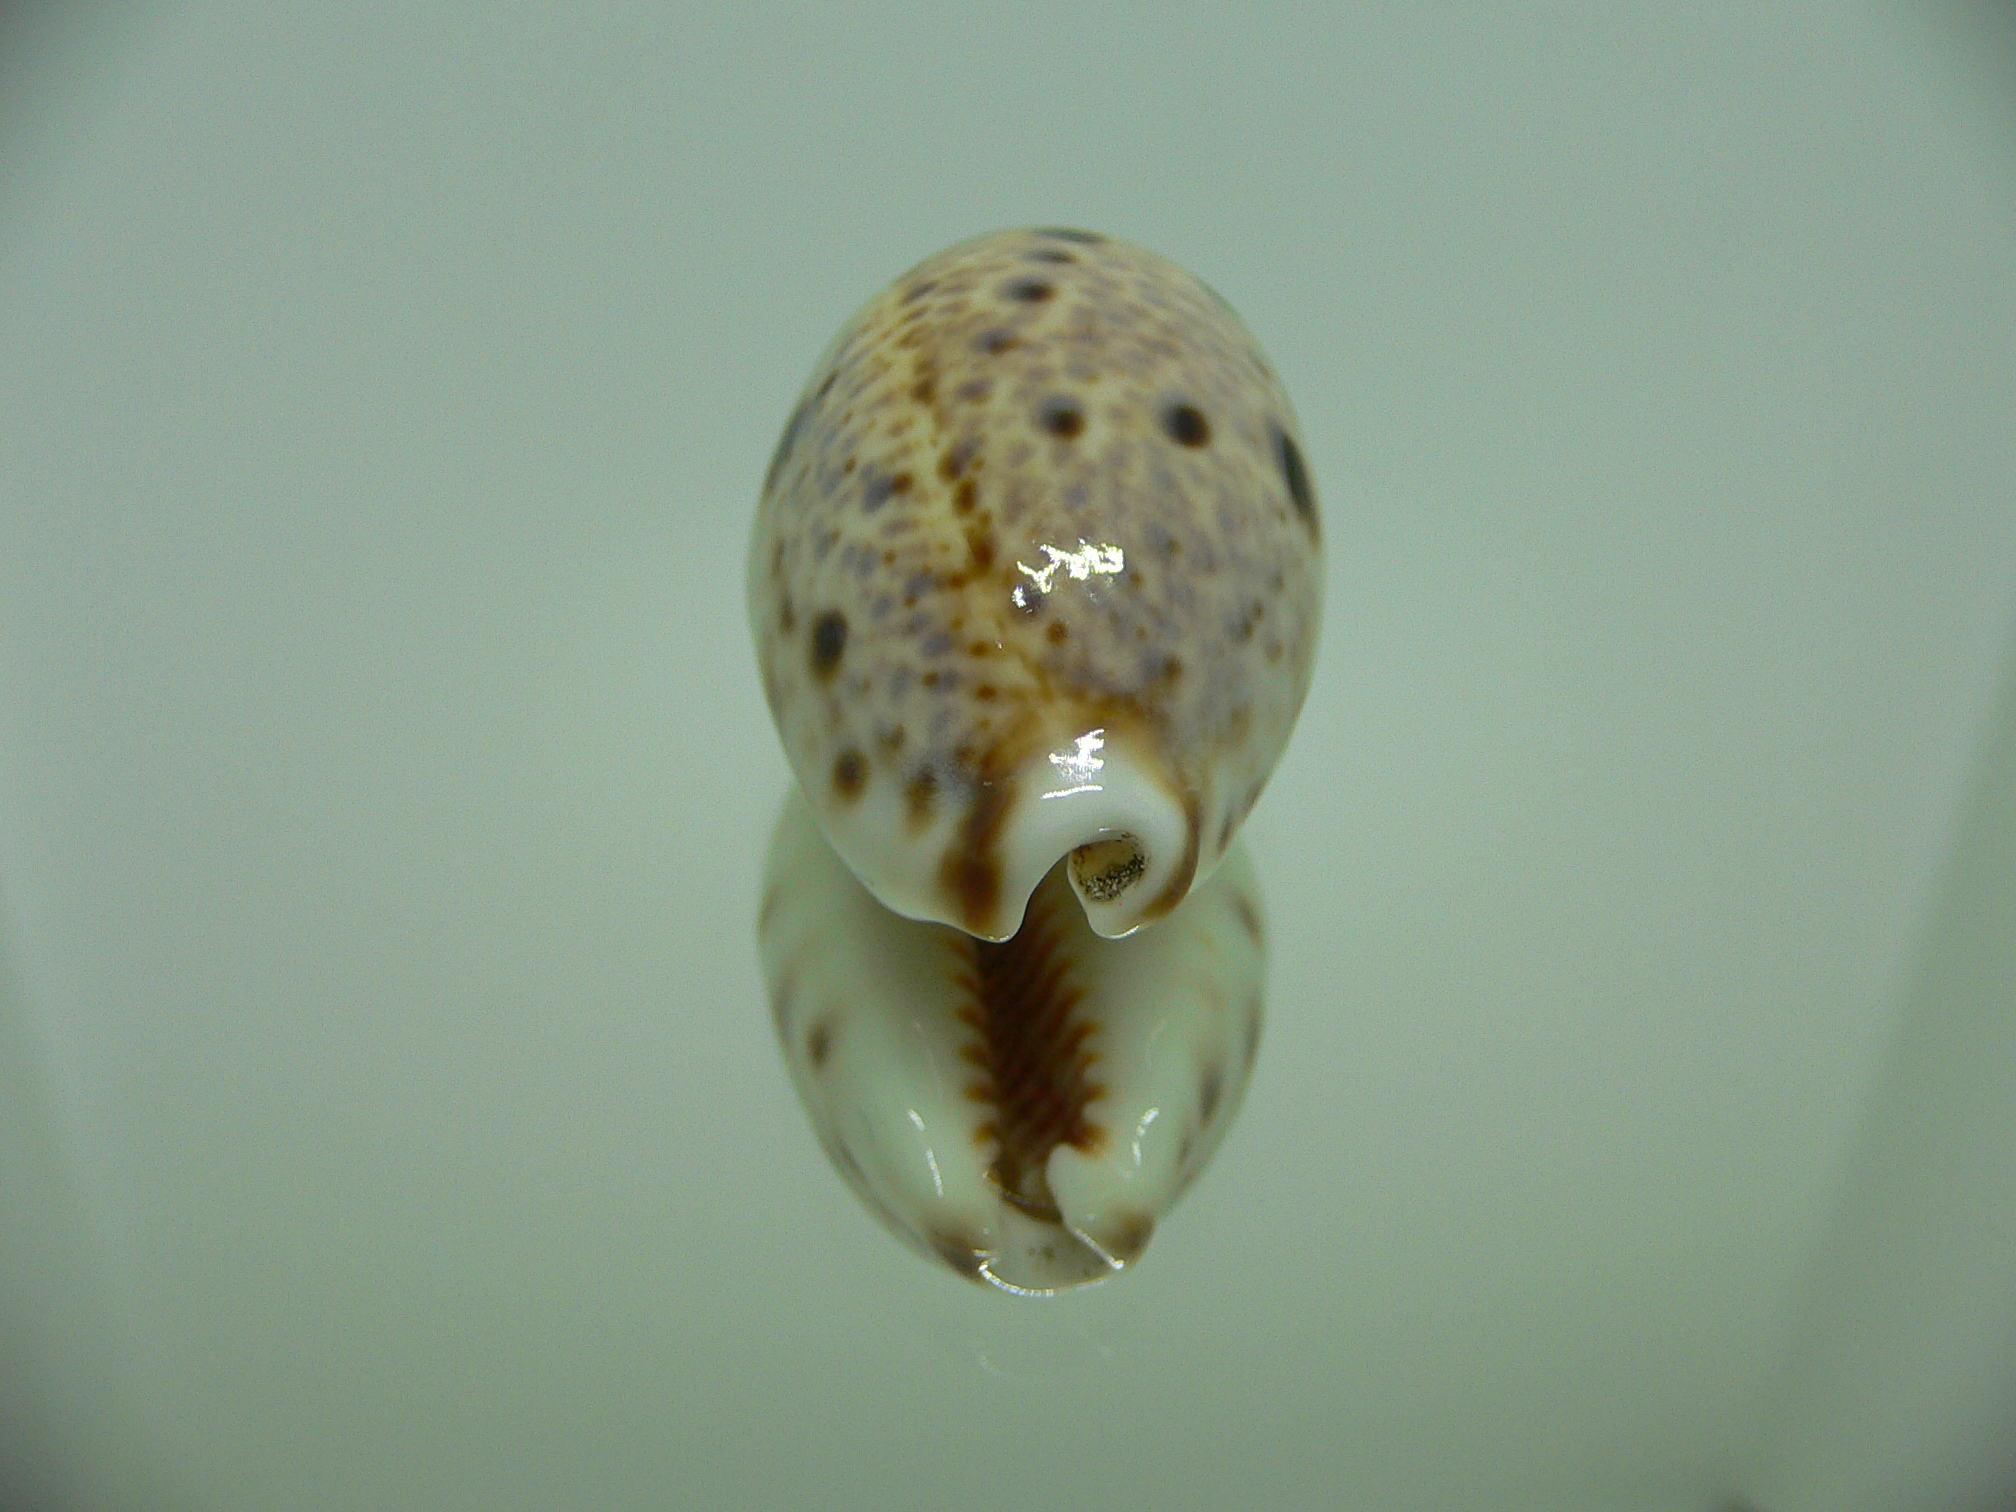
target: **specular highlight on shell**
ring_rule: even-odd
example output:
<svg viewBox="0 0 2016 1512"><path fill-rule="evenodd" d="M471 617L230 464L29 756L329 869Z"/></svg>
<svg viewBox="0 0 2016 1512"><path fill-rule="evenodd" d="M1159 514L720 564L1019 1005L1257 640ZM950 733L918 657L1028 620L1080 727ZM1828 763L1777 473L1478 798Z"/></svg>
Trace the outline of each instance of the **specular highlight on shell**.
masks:
<svg viewBox="0 0 2016 1512"><path fill-rule="evenodd" d="M1292 408L1274 371L1232 311L1197 279L1147 250L1084 231L1022 230L984 236L928 259L871 301L835 338L785 425L763 484L749 562L749 608L766 694L801 788L838 855L886 907L996 941L1014 936L1032 892L1060 859L1092 930L1116 937L1169 913L1221 860L1279 758L1307 689L1320 613L1322 550L1318 504Z"/></svg>

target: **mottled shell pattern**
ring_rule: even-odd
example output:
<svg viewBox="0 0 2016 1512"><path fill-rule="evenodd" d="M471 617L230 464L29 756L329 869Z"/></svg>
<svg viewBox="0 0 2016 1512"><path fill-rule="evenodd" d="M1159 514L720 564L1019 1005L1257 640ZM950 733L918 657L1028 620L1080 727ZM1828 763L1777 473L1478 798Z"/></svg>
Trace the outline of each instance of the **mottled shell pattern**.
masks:
<svg viewBox="0 0 2016 1512"><path fill-rule="evenodd" d="M759 916L759 946L781 1044L801 1101L828 1156L867 1207L909 1244L968 1278L1014 1293L1042 1295L1097 1282L1133 1264L1182 1190L1202 1171L1238 1111L1261 1037L1264 959L1260 897L1242 845L1160 925L1120 941L1094 936L1058 867L1031 896L1025 925L1009 942L989 942L946 926L902 918L878 904L835 855L796 793L773 834Z"/></svg>
<svg viewBox="0 0 2016 1512"><path fill-rule="evenodd" d="M1229 308L1198 280L1145 249L1079 230L1019 230L983 236L928 259L870 302L838 335L791 414L764 481L749 561L749 605L765 689L790 761L822 829L847 864L888 908L997 941L1013 936L1038 883L1061 857L1092 929L1115 938L1167 913L1221 860L1281 754L1308 687L1323 580L1318 504L1287 395L1259 349Z"/></svg>

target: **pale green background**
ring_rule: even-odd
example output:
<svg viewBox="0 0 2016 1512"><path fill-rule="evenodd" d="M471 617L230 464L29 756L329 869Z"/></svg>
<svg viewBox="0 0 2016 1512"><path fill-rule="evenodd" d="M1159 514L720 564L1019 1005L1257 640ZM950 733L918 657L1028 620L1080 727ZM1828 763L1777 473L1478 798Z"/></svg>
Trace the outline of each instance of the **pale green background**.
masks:
<svg viewBox="0 0 2016 1512"><path fill-rule="evenodd" d="M0 36L0 1491L24 1506L185 1509L850 1508L1826 1509L2006 1506L2016 1487L2016 200L2016 106L1989 14L1817 5L588 7L223 3L5 13ZM1089 225L1157 248L1225 292L1268 349L1299 407L1331 546L1326 634L1304 723L1249 831L1274 917L1269 1030L1242 1122L1133 1276L1048 1306L977 1293L877 1230L822 1161L773 1047L752 948L755 870L786 780L741 619L740 554L758 477L796 388L838 321L906 265L969 233L1026 222Z"/></svg>

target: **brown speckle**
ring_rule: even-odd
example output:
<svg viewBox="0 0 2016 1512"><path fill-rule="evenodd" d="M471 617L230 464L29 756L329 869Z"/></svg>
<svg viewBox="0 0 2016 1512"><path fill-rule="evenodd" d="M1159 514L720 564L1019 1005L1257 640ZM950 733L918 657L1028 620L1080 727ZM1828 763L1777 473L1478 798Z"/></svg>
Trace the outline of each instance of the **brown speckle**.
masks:
<svg viewBox="0 0 2016 1512"><path fill-rule="evenodd" d="M1214 1063L1205 1067L1200 1078L1199 1095L1200 1118L1206 1123L1210 1122L1218 1108L1223 1088L1223 1073L1221 1067Z"/></svg>
<svg viewBox="0 0 2016 1512"><path fill-rule="evenodd" d="M1068 626L1060 619L1052 619L1045 631L1046 637L1052 644L1060 645L1065 642L1069 635Z"/></svg>
<svg viewBox="0 0 2016 1512"><path fill-rule="evenodd" d="M867 777L867 764L859 750L849 747L836 758L833 768L832 781L836 793L842 800L851 802L860 795Z"/></svg>
<svg viewBox="0 0 2016 1512"><path fill-rule="evenodd" d="M832 1036L829 1024L822 1019L811 1026L806 1035L806 1051L809 1062L816 1069L823 1068L830 1055Z"/></svg>
<svg viewBox="0 0 2016 1512"><path fill-rule="evenodd" d="M1093 245L1103 242L1105 238L1097 234L1081 230L1066 228L1043 228L1036 231L1037 235L1079 244Z"/></svg>
<svg viewBox="0 0 2016 1512"><path fill-rule="evenodd" d="M830 678L839 665L846 646L848 630L846 617L838 610L830 610L821 614L813 624L810 637L812 671L822 679Z"/></svg>
<svg viewBox="0 0 2016 1512"><path fill-rule="evenodd" d="M1049 434L1063 440L1074 440L1083 431L1085 423L1083 411L1076 402L1068 399L1060 399L1047 402L1038 413L1038 424Z"/></svg>
<svg viewBox="0 0 2016 1512"><path fill-rule="evenodd" d="M939 477L949 482L959 479L971 464L978 450L978 442L966 439L949 448L941 455L938 466Z"/></svg>
<svg viewBox="0 0 2016 1512"><path fill-rule="evenodd" d="M1022 303L1040 303L1048 300L1054 295L1054 287L1049 282L1039 279L1017 279L1006 284L1001 291L1005 298Z"/></svg>
<svg viewBox="0 0 2016 1512"><path fill-rule="evenodd" d="M1009 350L1018 344L1012 333L1002 328L992 328L976 338L975 345L982 352L991 355L997 355Z"/></svg>

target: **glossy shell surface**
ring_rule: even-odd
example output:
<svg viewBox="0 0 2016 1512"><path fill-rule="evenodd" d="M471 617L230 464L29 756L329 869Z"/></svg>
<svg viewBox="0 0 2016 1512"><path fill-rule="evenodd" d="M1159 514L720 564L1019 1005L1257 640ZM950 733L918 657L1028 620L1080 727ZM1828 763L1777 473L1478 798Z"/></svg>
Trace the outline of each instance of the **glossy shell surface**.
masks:
<svg viewBox="0 0 2016 1512"><path fill-rule="evenodd" d="M1265 957L1260 899L1242 845L1161 924L1121 941L1093 935L1058 866L1033 893L1024 929L1004 944L894 914L875 901L837 857L795 793L772 836L758 937L777 1032L797 1090L826 1153L867 1207L909 1244L967 1277L1014 1293L1045 1294L1099 1281L1136 1262L1168 1210L1210 1159L1240 1106L1261 1036Z"/></svg>
<svg viewBox="0 0 2016 1512"><path fill-rule="evenodd" d="M928 259L874 299L836 337L789 418L764 480L749 562L749 608L766 695L801 786L838 854L889 908L998 940L1014 934L1031 893L1060 857L1094 931L1116 937L1169 912L1221 859L1280 756L1307 688L1320 615L1322 548L1317 499L1288 397L1257 345L1227 306L1193 276L1137 246L1082 231L1026 230L987 235Z"/></svg>

